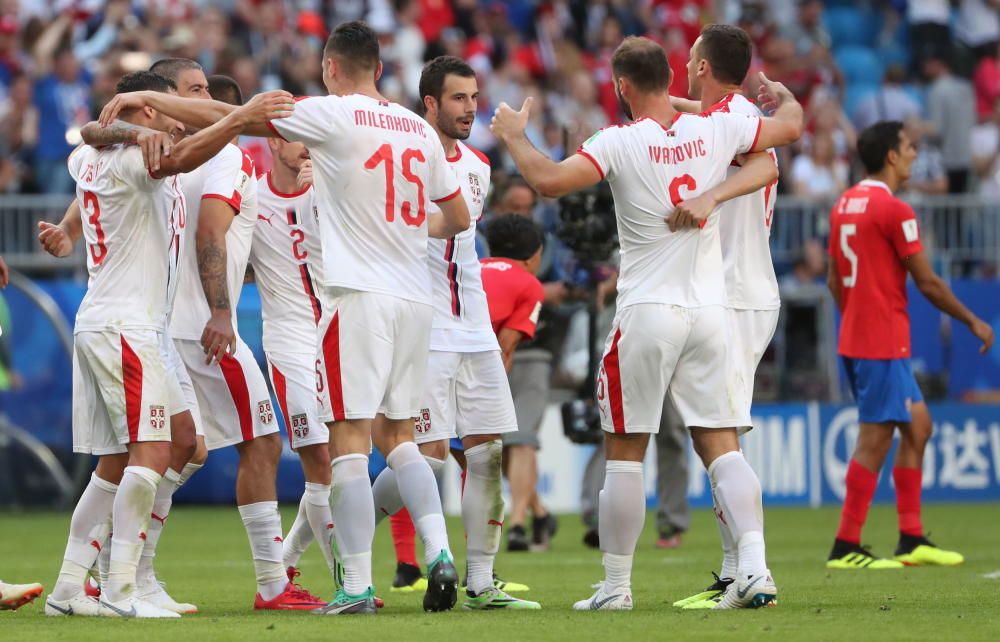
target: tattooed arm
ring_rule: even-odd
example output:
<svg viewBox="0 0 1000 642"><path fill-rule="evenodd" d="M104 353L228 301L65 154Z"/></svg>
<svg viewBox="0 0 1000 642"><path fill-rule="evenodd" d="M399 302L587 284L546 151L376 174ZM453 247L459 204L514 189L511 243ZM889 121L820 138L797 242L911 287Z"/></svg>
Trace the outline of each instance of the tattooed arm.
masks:
<svg viewBox="0 0 1000 642"><path fill-rule="evenodd" d="M107 127L102 127L98 122L93 121L85 125L81 130L81 136L86 144L94 148L118 144L137 144L141 148L145 165L154 171L159 169L162 159L170 156L174 145L173 134L151 129L120 120L115 120Z"/></svg>
<svg viewBox="0 0 1000 642"><path fill-rule="evenodd" d="M232 316L233 312L229 298L227 272L228 266L226 235L234 216L233 208L224 201L212 197L201 200L196 238L196 245L198 268L205 296L211 312L211 317L204 329L201 341L206 355L206 363L221 361L225 354L235 352L236 346L235 333Z"/></svg>

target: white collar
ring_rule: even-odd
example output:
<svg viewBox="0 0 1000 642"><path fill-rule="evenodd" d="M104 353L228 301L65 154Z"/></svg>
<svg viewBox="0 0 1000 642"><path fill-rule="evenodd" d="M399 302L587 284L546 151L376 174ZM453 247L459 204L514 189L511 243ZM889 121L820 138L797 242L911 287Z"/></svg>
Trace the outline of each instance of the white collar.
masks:
<svg viewBox="0 0 1000 642"><path fill-rule="evenodd" d="M860 181L858 185L863 185L875 187L879 187L887 191L892 196L892 192L888 185L882 181L871 179L865 179Z"/></svg>

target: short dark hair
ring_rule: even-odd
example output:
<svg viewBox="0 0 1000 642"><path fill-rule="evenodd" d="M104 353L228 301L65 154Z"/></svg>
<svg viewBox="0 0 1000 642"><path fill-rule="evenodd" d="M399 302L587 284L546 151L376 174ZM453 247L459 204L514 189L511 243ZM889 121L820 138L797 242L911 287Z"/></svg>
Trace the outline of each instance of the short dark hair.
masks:
<svg viewBox="0 0 1000 642"><path fill-rule="evenodd" d="M900 134L904 126L901 121L880 121L863 130L858 138L857 147L858 154L867 174L871 175L880 172L885 166L888 154L892 150L899 151L900 141Z"/></svg>
<svg viewBox="0 0 1000 642"><path fill-rule="evenodd" d="M190 70L203 70L202 66L197 62L193 60L184 58L166 58L158 61L149 67L149 71L157 73L176 82L181 71Z"/></svg>
<svg viewBox="0 0 1000 642"><path fill-rule="evenodd" d="M424 65L419 82L419 95L421 100L430 95L440 102L442 95L444 82L448 75L455 75L465 78L474 78L476 74L472 67L463 60L454 56L443 55L435 58Z"/></svg>
<svg viewBox="0 0 1000 642"><path fill-rule="evenodd" d="M329 36L324 48L324 57L337 57L340 64L346 67L347 74L355 76L368 72L374 72L380 61L380 48L377 35L367 24L361 21L352 21L340 24Z"/></svg>
<svg viewBox="0 0 1000 642"><path fill-rule="evenodd" d="M629 36L623 40L612 55L611 65L614 78L627 78L641 93L666 92L672 80L672 73L665 52L659 44L645 37Z"/></svg>
<svg viewBox="0 0 1000 642"><path fill-rule="evenodd" d="M538 225L530 218L516 214L503 214L491 219L487 226L486 234L491 256L499 258L507 258L515 260L526 260L532 257L542 245L542 236Z"/></svg>
<svg viewBox="0 0 1000 642"><path fill-rule="evenodd" d="M701 31L698 55L707 60L716 79L723 83L737 85L742 84L750 67L752 55L752 43L748 34L742 29L736 26L721 24L711 24L705 26Z"/></svg>
<svg viewBox="0 0 1000 642"><path fill-rule="evenodd" d="M118 94L140 91L154 91L161 92L176 91L176 85L172 80L154 72L148 71L136 71L124 75L118 82L114 91Z"/></svg>
<svg viewBox="0 0 1000 642"><path fill-rule="evenodd" d="M212 99L217 100L232 105L238 106L243 105L243 99L242 92L237 82L229 76L216 74L208 77L208 92Z"/></svg>

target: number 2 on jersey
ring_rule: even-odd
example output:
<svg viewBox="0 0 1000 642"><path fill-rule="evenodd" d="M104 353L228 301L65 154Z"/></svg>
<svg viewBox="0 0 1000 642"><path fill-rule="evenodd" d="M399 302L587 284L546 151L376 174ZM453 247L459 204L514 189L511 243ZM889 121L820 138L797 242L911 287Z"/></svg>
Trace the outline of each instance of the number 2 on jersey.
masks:
<svg viewBox="0 0 1000 642"><path fill-rule="evenodd" d="M416 215L413 214L414 204L408 201L403 201L400 206L400 213L403 220L408 226L419 227L426 218L426 210L424 194L424 185L420 179L413 171L413 162L426 162L422 151L415 149L405 149L402 154L400 160L402 174L405 179L417 186L417 194ZM385 143L365 162L364 167L371 170L384 163L386 188L385 195L385 213L386 221L392 223L395 219L395 212L396 208L394 179L395 169L392 145Z"/></svg>
<svg viewBox="0 0 1000 642"><path fill-rule="evenodd" d="M850 264L850 273L842 276L842 280L843 286L849 288L854 286L856 282L858 259L857 255L850 246L850 238L856 234L857 230L856 224L843 224L840 228L840 248L844 256Z"/></svg>
<svg viewBox="0 0 1000 642"><path fill-rule="evenodd" d="M108 251L105 242L105 233L100 222L100 217L101 211L97 196L92 192L86 190L83 194L83 209L87 217L87 222L95 228L97 243L89 245L91 257L95 266L99 265L104 261L107 256Z"/></svg>

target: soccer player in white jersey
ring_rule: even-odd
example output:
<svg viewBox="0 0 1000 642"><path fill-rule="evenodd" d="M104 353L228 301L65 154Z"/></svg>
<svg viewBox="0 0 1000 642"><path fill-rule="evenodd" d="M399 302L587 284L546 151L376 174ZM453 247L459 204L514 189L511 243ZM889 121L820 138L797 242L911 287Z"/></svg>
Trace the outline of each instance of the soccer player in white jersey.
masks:
<svg viewBox="0 0 1000 642"><path fill-rule="evenodd" d="M517 430L514 407L499 346L492 327L475 246L476 222L482 215L489 186L491 167L485 155L462 142L469 137L476 112L479 93L475 70L457 57L443 56L428 62L422 72L419 87L426 118L444 147L447 162L458 177L472 219L467 229L449 239L428 239L428 253L434 309L429 360L420 416L415 423L415 441L434 471L444 468L450 438L461 437L465 451L467 477L462 495L462 517L466 532L468 576L464 608L475 610L512 609L540 609L539 603L513 598L493 584L493 563L499 548L503 519L501 434ZM395 470L387 466L374 482L376 523L404 507Z"/></svg>
<svg viewBox="0 0 1000 642"><path fill-rule="evenodd" d="M433 472L413 440L427 364L433 311L427 259L427 237L448 238L469 228L470 218L457 176L448 167L441 143L428 123L405 108L387 101L374 86L381 72L377 35L363 22L347 22L335 28L324 47L323 78L330 95L299 100L292 118L273 123L271 128L247 127L245 134L276 136L305 143L312 158L324 260L324 316L320 325L321 419L328 420L333 461L332 512L345 581L323 612L327 614L376 612L371 575L371 546L374 530L373 498L366 463L373 440L397 475L400 493L424 542L430 577L423 607L429 611L449 610L457 602L457 579ZM101 122L109 122L120 108L150 103L191 126L204 127L225 116L233 107L215 101L207 103L145 92L114 98L102 113ZM442 213L427 212L428 201L437 202Z"/></svg>
<svg viewBox="0 0 1000 642"><path fill-rule="evenodd" d="M585 142L577 154L557 164L531 146L524 134L530 101L519 112L502 103L494 117L493 132L506 144L523 175L543 196L556 197L608 179L614 196L622 256L617 316L607 342L598 378L597 397L606 436L607 470L599 505L600 536L606 576L593 596L574 605L577 610L631 610L631 562L646 513L642 463L650 433L658 430L663 396L668 391L691 432L696 451L705 463L740 549L741 576L735 585L743 607L773 601L776 591L765 562L760 487L756 475L739 453L738 428L749 425L746 405L740 398L744 387L730 363L725 284L716 205L736 196L755 191L775 179L777 170L767 153L749 154L739 172L726 180L727 167L736 156L795 141L802 132L802 110L785 87L768 82L780 105L773 118L717 113L702 117L676 114L667 94L672 75L663 48L649 39L629 37L612 54L612 73L621 104L633 123L603 130Z"/></svg>
<svg viewBox="0 0 1000 642"><path fill-rule="evenodd" d="M70 156L69 169L77 184L77 197L85 217L82 232L88 246L89 289L79 309L75 326L74 381L74 451L99 455L98 467L73 514L65 556L57 584L46 602L46 615L90 615L163 618L180 616L137 597L136 572L156 490L170 461L170 416L182 397L178 384L166 367L166 324L177 268L176 242L186 219L184 198L176 174L193 169L217 153L243 125L270 112L266 95L221 122L178 144L156 173L149 171L137 146L117 146L100 150L83 145ZM99 603L84 594L83 583L109 530L114 532L108 578ZM164 92L174 90L173 82L152 72L136 72L121 79L118 92L145 90ZM148 107L122 113L125 121L167 132L184 131L176 121Z"/></svg>
<svg viewBox="0 0 1000 642"><path fill-rule="evenodd" d="M719 208L719 227L729 305L728 313L734 341L732 361L745 385L744 403L752 404L755 371L777 328L780 305L779 291L770 253L769 238L776 197L776 181L755 192L726 202ZM679 111L690 113L734 113L758 116L762 114L756 105L743 95L742 86L751 61L752 43L746 32L736 26L713 24L705 27L691 48L688 66L688 93L701 101L672 98L672 102ZM690 609L714 608L737 575L739 550L713 486L713 506L722 542L723 561L715 582L703 591L676 602L674 606ZM729 171L730 176L739 168L734 164Z"/></svg>
<svg viewBox="0 0 1000 642"><path fill-rule="evenodd" d="M251 249L250 260L261 296L263 323L263 342L272 387L285 422L290 446L300 457L305 477L305 488L296 518L283 542L283 564L291 582L297 575L298 559L315 538L332 573L336 573L334 556L330 544L333 525L329 501L331 479L328 429L319 419L319 405L317 397L316 354L318 326L323 312L318 290L322 275L322 256L309 157L304 145L271 138L268 142L274 166L258 183L258 220Z"/></svg>

